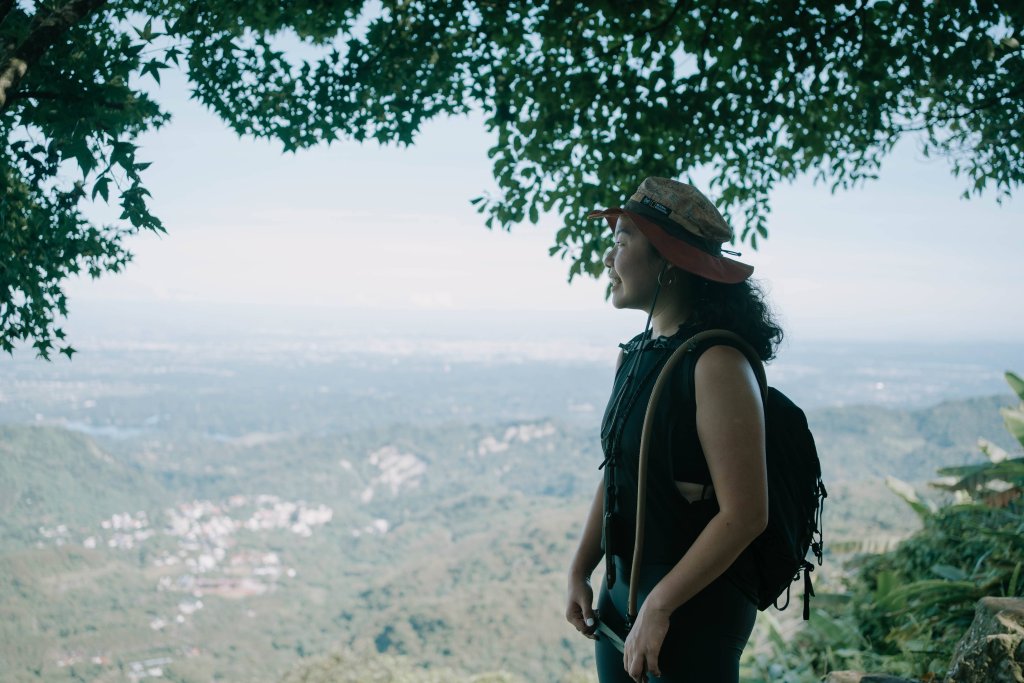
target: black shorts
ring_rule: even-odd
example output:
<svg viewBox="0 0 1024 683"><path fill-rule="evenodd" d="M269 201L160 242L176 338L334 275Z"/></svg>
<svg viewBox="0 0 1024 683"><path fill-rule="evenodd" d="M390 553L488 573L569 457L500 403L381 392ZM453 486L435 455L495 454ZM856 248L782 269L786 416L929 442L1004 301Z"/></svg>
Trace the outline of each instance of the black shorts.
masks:
<svg viewBox="0 0 1024 683"><path fill-rule="evenodd" d="M648 677L649 681L667 683L737 683L739 678L739 659L752 631L756 615L756 605L726 577L720 577L674 612L671 617L669 630L660 652L658 662L662 678ZM628 575L624 560L615 557L618 579L610 592L603 584L597 605L602 619L618 632L623 633L629 586L621 577ZM634 683L624 670L622 654L607 640L600 639L594 644L599 683ZM671 570L672 565L654 565L641 567L638 607L661 578Z"/></svg>

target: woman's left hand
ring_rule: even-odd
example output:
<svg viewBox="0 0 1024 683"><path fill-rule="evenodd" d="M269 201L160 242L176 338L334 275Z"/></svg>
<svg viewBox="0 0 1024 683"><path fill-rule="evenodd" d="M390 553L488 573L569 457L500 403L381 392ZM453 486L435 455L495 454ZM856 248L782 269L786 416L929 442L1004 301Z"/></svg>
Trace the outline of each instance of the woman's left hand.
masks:
<svg viewBox="0 0 1024 683"><path fill-rule="evenodd" d="M657 677L661 676L658 660L658 656L669 627L670 612L653 606L647 600L641 607L636 620L625 642L624 655L624 667L629 676L636 681L646 680L645 674L648 672Z"/></svg>

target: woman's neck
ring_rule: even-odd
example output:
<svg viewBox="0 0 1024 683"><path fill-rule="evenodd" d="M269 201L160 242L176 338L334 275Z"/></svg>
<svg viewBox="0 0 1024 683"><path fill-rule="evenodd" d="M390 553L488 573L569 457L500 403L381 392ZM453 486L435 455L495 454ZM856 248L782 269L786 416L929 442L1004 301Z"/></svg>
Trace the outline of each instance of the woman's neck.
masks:
<svg viewBox="0 0 1024 683"><path fill-rule="evenodd" d="M690 307L676 305L663 307L659 304L655 309L651 324L652 332L652 338L667 337L676 333L689 317L690 311Z"/></svg>
<svg viewBox="0 0 1024 683"><path fill-rule="evenodd" d="M680 277L671 287L662 287L655 298L652 320L652 338L663 336L667 337L676 333L679 329L690 317L693 308L692 291L689 280Z"/></svg>

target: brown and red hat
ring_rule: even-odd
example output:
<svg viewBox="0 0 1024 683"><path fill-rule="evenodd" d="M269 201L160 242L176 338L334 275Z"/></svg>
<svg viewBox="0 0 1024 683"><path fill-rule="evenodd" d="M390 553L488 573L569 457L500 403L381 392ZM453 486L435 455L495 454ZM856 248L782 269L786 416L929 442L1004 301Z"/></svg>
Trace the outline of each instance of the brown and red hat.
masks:
<svg viewBox="0 0 1024 683"><path fill-rule="evenodd" d="M614 230L617 217L627 215L667 262L686 271L713 281L725 283L737 283L746 280L753 272L753 267L722 255L722 245L733 240L735 233L709 199L692 185L666 178L650 177L645 179L624 206L595 211L589 214L587 218L605 218Z"/></svg>

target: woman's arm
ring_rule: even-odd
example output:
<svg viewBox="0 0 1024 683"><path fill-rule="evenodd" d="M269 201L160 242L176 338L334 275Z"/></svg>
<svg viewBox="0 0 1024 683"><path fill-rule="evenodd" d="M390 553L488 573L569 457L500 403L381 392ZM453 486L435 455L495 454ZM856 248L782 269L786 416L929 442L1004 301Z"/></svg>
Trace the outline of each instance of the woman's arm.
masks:
<svg viewBox="0 0 1024 683"><path fill-rule="evenodd" d="M587 517L578 547L570 565L568 580L568 603L566 613L567 620L583 633L590 636L594 628L592 604L593 600L593 593L590 583L591 574L603 557L601 547L604 507L604 481L598 486ZM624 360L624 353L620 349L615 367L617 373Z"/></svg>
<svg viewBox="0 0 1024 683"><path fill-rule="evenodd" d="M575 579L584 579L589 580L591 574L603 557L601 546L601 539L603 528L604 502L604 482L602 481L597 488L593 501L586 520L580 542L570 567L570 583ZM624 353L620 348L616 363L616 374L622 365L625 357Z"/></svg>
<svg viewBox="0 0 1024 683"><path fill-rule="evenodd" d="M569 570L570 579L588 580L603 556L601 548L601 537L603 521L604 487L603 481L597 488L584 527L580 541Z"/></svg>
<svg viewBox="0 0 1024 683"><path fill-rule="evenodd" d="M593 616L593 592L590 581L591 575L603 556L601 548L601 537L603 520L604 486L603 481L598 487L591 505L577 550L570 565L568 580L568 597L566 611L566 619L580 632L591 638L595 627Z"/></svg>
<svg viewBox="0 0 1024 683"><path fill-rule="evenodd" d="M719 509L688 551L648 595L638 615L636 624L627 642L626 665L631 674L649 669L657 675L657 655L668 626L669 615L721 575L765 528L768 516L764 414L760 391L752 368L744 355L732 347L720 345L706 350L698 359L695 370L695 390L697 431L711 476Z"/></svg>

